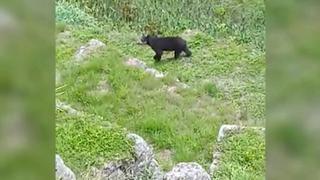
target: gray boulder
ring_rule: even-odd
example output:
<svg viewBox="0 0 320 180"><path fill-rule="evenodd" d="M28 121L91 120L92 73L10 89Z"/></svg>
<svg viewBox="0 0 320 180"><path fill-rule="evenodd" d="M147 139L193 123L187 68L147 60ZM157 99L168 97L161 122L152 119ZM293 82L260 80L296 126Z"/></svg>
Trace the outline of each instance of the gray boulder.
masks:
<svg viewBox="0 0 320 180"><path fill-rule="evenodd" d="M165 174L164 179L165 180L211 180L210 176L209 175L199 164L194 162L189 162L191 163L180 163L175 166L171 171Z"/></svg>
<svg viewBox="0 0 320 180"><path fill-rule="evenodd" d="M144 139L139 136L135 134L129 134L126 136L134 142L134 150L133 159L129 160L125 160L113 161L106 164L103 169L99 174L100 178L98 179L113 180L120 180L124 179L137 180L144 179L159 180L163 180L163 175L156 160L154 159L154 155L152 147L147 144Z"/></svg>
<svg viewBox="0 0 320 180"><path fill-rule="evenodd" d="M130 171L130 174L135 178L133 179L146 178L150 178L155 180L162 179L162 173L157 162L154 158L154 155L152 147L147 144L143 138L135 134L129 134L126 136L134 142L134 156L136 160L135 161L133 165L128 168L128 171Z"/></svg>
<svg viewBox="0 0 320 180"><path fill-rule="evenodd" d="M99 178L97 179L104 180L126 180L127 175L125 173L125 165L126 163L114 161L114 162L107 163L104 167L103 170L98 173L97 173Z"/></svg>

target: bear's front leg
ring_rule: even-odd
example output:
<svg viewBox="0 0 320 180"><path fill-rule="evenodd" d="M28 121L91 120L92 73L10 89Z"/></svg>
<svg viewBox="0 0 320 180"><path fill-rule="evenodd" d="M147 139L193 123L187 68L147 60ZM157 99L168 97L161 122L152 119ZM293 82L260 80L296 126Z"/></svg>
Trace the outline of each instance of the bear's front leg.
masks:
<svg viewBox="0 0 320 180"><path fill-rule="evenodd" d="M163 52L159 50L157 51L156 52L156 56L155 54L154 58L156 61L160 61L161 59L162 53Z"/></svg>
<svg viewBox="0 0 320 180"><path fill-rule="evenodd" d="M160 61L161 57L162 56L156 55L153 57L155 59L153 60Z"/></svg>

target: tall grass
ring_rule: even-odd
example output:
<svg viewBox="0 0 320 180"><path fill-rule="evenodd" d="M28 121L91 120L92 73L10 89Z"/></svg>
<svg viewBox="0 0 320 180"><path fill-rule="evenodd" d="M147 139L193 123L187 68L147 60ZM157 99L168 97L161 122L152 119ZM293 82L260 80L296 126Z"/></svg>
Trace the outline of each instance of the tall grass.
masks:
<svg viewBox="0 0 320 180"><path fill-rule="evenodd" d="M241 43L251 43L264 50L265 14L265 6L263 0L160 0L125 0L121 1L113 0L56 0L59 1L65 1L78 5L90 14L102 21L109 21L116 22L114 26L121 27L126 25L134 30L138 31L155 33L159 32L165 34L174 34L187 29L198 29L215 36L233 36Z"/></svg>

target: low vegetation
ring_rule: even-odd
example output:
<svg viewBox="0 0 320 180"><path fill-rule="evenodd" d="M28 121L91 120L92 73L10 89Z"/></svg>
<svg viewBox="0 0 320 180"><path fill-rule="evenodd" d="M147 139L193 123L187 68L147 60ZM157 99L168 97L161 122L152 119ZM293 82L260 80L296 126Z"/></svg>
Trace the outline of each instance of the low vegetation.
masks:
<svg viewBox="0 0 320 180"><path fill-rule="evenodd" d="M104 22L117 28L125 26L136 31L141 32L145 31L153 33L172 34L180 33L186 29L198 29L214 37L227 37L232 36L240 43L250 43L256 47L264 50L265 14L265 6L263 0L195 0L191 1L171 0L156 1L136 0L127 0L121 1L111 0L107 1L101 0L90 1L84 0L58 0L57 3L71 3L74 5L78 5L89 14L95 17L100 21Z"/></svg>
<svg viewBox="0 0 320 180"><path fill-rule="evenodd" d="M264 134L255 130L243 130L243 132L232 134L227 135L222 142L217 145L217 150L221 152L222 154L219 167L217 171L214 176L214 179L251 179L260 180L265 179L265 139Z"/></svg>
<svg viewBox="0 0 320 180"><path fill-rule="evenodd" d="M94 116L90 115L72 116L68 115L63 111L57 111L56 141L56 150L61 153L66 161L78 175L93 166L99 167L109 160L113 160L117 158L130 158L132 146L128 140L124 131L122 128L113 126Z"/></svg>
<svg viewBox="0 0 320 180"><path fill-rule="evenodd" d="M212 161L212 156L215 140L220 126L227 123L260 126L264 126L265 86L265 56L263 36L264 30L264 19L262 7L263 1L243 1L239 7L228 1L220 1L211 9L203 2L197 1L193 4L183 4L183 8L191 7L202 9L198 11L184 11L192 14L175 13L172 17L168 15L179 2L171 1L172 5L159 1L156 8L144 0L126 1L130 7L133 3L139 13L131 20L127 19L122 15L110 13L113 8L120 8L115 1L107 1L114 4L104 4L107 10L101 10L100 4L106 1L59 0L56 4L57 36L56 55L56 66L61 76L61 83L57 85L61 92L57 93L57 99L68 103L74 108L91 115L78 118L62 112L57 112L57 151L71 167L80 171L92 166L98 166L107 160L114 158L128 158L130 153L130 144L125 137L126 131L137 133L147 140L154 147L162 167L166 170L170 169L176 162L196 161L207 169ZM163 34L171 34L180 35L186 39L193 54L191 58L183 57L177 60L171 60L172 54L166 53L160 63L154 63L152 50L146 46L137 45L137 41L143 31L152 31L159 26ZM73 57L79 47L93 38L98 39L107 45L106 50L91 57L81 64L77 64L73 61ZM128 58L138 58L149 66L165 73L166 77L158 79L146 73L142 70L123 65ZM229 13L252 2L244 14L243 23L238 28ZM106 83L107 93L97 93L100 82ZM161 161L162 152L168 152L170 161ZM176 78L190 87L184 88L177 86ZM70 32L68 36L59 39L60 32ZM204 17L196 23L189 17ZM151 28L150 22L158 23L161 19L164 24L158 24ZM237 172L237 167L230 163L231 171ZM231 177L225 172L220 172L221 177ZM222 15L211 14L219 8ZM166 9L161 17L156 16L161 10ZM167 91L171 87L176 87L176 91L172 92ZM242 31L232 31L241 27ZM253 177L250 173L244 177ZM156 13L151 16L151 9ZM264 156L262 149L259 155ZM262 173L264 169L256 169ZM143 17L140 13L146 13ZM239 149L239 153L245 152ZM211 22L213 16L215 20ZM188 28L193 29L184 31Z"/></svg>

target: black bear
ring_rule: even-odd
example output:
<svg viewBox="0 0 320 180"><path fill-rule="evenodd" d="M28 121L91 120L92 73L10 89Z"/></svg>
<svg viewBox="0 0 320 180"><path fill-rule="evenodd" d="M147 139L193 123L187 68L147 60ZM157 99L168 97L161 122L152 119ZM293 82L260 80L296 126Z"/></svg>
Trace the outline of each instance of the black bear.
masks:
<svg viewBox="0 0 320 180"><path fill-rule="evenodd" d="M157 61L160 61L163 51L174 51L174 58L177 59L182 51L185 52L187 57L190 57L192 53L191 52L188 48L187 45L186 41L180 37L161 37L146 35L148 36L142 36L141 41L144 43L148 44L153 50L156 54L153 58Z"/></svg>

